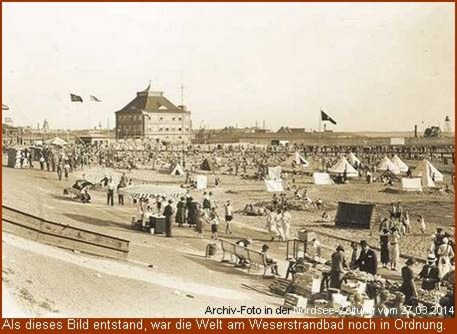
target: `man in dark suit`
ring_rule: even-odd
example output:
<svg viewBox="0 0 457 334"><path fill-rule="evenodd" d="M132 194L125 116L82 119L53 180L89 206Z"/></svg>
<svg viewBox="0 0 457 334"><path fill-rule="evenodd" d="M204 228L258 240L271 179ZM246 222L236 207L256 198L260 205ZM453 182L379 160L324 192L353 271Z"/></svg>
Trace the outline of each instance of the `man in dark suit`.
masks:
<svg viewBox="0 0 457 334"><path fill-rule="evenodd" d="M174 209L172 205L173 202L171 198L168 202L168 205L165 206L163 215L165 216L165 223L166 237L172 237L172 226L174 222L173 220L174 214Z"/></svg>
<svg viewBox="0 0 457 334"><path fill-rule="evenodd" d="M370 248L366 240L362 240L360 243L362 249L361 250L359 257L356 262L356 267L357 267L362 271L375 275L377 274L377 257L376 253L372 250Z"/></svg>
<svg viewBox="0 0 457 334"><path fill-rule="evenodd" d="M434 254L430 254L427 258L427 263L423 267L421 271L418 275L418 279L422 279L422 289L429 291L436 289L437 285L440 281L439 276L439 270L436 264L436 258Z"/></svg>

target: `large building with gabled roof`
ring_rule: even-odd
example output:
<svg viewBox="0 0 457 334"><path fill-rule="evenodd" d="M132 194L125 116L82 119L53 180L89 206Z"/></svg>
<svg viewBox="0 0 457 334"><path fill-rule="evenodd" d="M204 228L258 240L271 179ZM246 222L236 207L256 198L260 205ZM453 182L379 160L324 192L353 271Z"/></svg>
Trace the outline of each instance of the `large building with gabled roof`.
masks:
<svg viewBox="0 0 457 334"><path fill-rule="evenodd" d="M191 113L187 111L185 106L176 106L165 97L163 96L163 92L157 91L152 91L150 85L145 90L137 92L137 96L122 109L115 112L116 116L116 139L132 139L145 138L154 139L158 142L175 143L190 143L192 130Z"/></svg>

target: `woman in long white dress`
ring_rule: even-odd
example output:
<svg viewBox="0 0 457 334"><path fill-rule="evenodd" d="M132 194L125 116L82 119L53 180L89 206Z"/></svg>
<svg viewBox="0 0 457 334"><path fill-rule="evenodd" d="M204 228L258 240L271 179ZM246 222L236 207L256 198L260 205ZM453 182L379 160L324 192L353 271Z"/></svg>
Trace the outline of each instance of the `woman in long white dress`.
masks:
<svg viewBox="0 0 457 334"><path fill-rule="evenodd" d="M279 233L276 226L276 212L273 210L268 213L267 214L267 222L266 226L267 230L271 237L271 241L274 241L275 238L278 237Z"/></svg>
<svg viewBox="0 0 457 334"><path fill-rule="evenodd" d="M283 213L282 214L282 227L284 234L284 239L285 241L289 240L290 234L289 236L290 232L291 216L287 209L284 209Z"/></svg>
<svg viewBox="0 0 457 334"><path fill-rule="evenodd" d="M278 208L275 219L276 228L278 232L280 240L280 241L284 241L285 239L284 231L283 226L283 221L282 210Z"/></svg>
<svg viewBox="0 0 457 334"><path fill-rule="evenodd" d="M397 229L396 228L392 228L389 237L389 242L390 246L389 251L390 258L391 270L398 270L397 265L399 264L400 256L399 246L398 241L399 243L400 236Z"/></svg>
<svg viewBox="0 0 457 334"><path fill-rule="evenodd" d="M443 243L439 246L438 247L437 251L437 255L439 259L438 264L439 273L440 275L440 279L444 277L451 269L451 264L450 259L454 257L454 252L452 248L449 244L449 242L448 238L443 238Z"/></svg>

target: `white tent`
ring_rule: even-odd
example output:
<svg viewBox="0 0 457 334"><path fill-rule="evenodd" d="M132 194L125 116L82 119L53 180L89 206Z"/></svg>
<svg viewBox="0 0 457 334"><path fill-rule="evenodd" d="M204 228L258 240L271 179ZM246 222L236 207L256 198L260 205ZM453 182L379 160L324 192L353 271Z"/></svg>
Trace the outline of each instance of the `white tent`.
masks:
<svg viewBox="0 0 457 334"><path fill-rule="evenodd" d="M407 192L418 191L422 191L422 187L421 178L402 178L402 187L403 191L409 191Z"/></svg>
<svg viewBox="0 0 457 334"><path fill-rule="evenodd" d="M197 187L198 190L205 189L207 188L207 182L208 184L207 177L208 176L202 175L196 175L196 179Z"/></svg>
<svg viewBox="0 0 457 334"><path fill-rule="evenodd" d="M331 167L328 171L332 174L342 174L342 176L345 172L347 177L358 177L359 175L357 171L347 160L345 157L341 157L336 163L335 165Z"/></svg>
<svg viewBox="0 0 457 334"><path fill-rule="evenodd" d="M313 183L316 185L327 185L334 184L333 180L331 179L329 174L327 173L314 172L313 175Z"/></svg>
<svg viewBox="0 0 457 334"><path fill-rule="evenodd" d="M65 140L64 140L58 137L55 137L55 138L48 140L45 141L45 143L49 145L53 145L62 147L68 144L67 143Z"/></svg>
<svg viewBox="0 0 457 334"><path fill-rule="evenodd" d="M171 166L173 167L169 170L171 170L170 175L179 176L184 175L185 173L182 167L179 163L177 163Z"/></svg>
<svg viewBox="0 0 457 334"><path fill-rule="evenodd" d="M398 166L391 161L386 155L378 164L376 167L378 171L384 171L388 170L394 174L396 175L400 174L400 170Z"/></svg>
<svg viewBox="0 0 457 334"><path fill-rule="evenodd" d="M273 180L281 180L281 166L276 166L278 167L268 167L268 179Z"/></svg>
<svg viewBox="0 0 457 334"><path fill-rule="evenodd" d="M407 172L409 168L398 156L399 155L394 155L391 160L395 165L399 168L400 172Z"/></svg>
<svg viewBox="0 0 457 334"><path fill-rule="evenodd" d="M277 180L275 179L264 179L265 184L268 192L282 192L284 191L283 184L281 179Z"/></svg>
<svg viewBox="0 0 457 334"><path fill-rule="evenodd" d="M353 152L350 152L347 156L347 160L348 160L350 164L354 166L357 165L357 166L361 164L361 162L356 156Z"/></svg>
<svg viewBox="0 0 457 334"><path fill-rule="evenodd" d="M437 170L427 159L425 159L421 161L412 174L413 174L413 176L421 177L424 182L424 176L428 176L431 180L432 181L438 182L442 182L444 178L442 173Z"/></svg>
<svg viewBox="0 0 457 334"><path fill-rule="evenodd" d="M295 152L295 163L298 165L303 165L303 167L307 167L309 166L309 162L297 152Z"/></svg>

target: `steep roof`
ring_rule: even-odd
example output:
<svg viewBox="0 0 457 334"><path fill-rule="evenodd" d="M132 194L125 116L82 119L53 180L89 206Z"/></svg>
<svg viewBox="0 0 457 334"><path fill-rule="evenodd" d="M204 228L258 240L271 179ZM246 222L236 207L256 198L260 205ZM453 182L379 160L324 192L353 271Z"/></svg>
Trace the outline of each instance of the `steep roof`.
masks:
<svg viewBox="0 0 457 334"><path fill-rule="evenodd" d="M345 157L340 157L340 159L336 162L334 166L333 166L327 171L332 174L342 174L346 172L347 177L358 177L358 173L353 166L349 163Z"/></svg>
<svg viewBox="0 0 457 334"><path fill-rule="evenodd" d="M163 96L163 92L157 91L152 91L150 85L144 90L137 93L137 96L123 108L116 112L142 112L142 111L154 113L186 113L186 111L176 106L166 98Z"/></svg>
<svg viewBox="0 0 457 334"><path fill-rule="evenodd" d="M377 168L379 171L383 171L390 170L392 173L397 175L400 174L400 170L398 166L391 161L387 156L383 156L385 157L377 164Z"/></svg>

